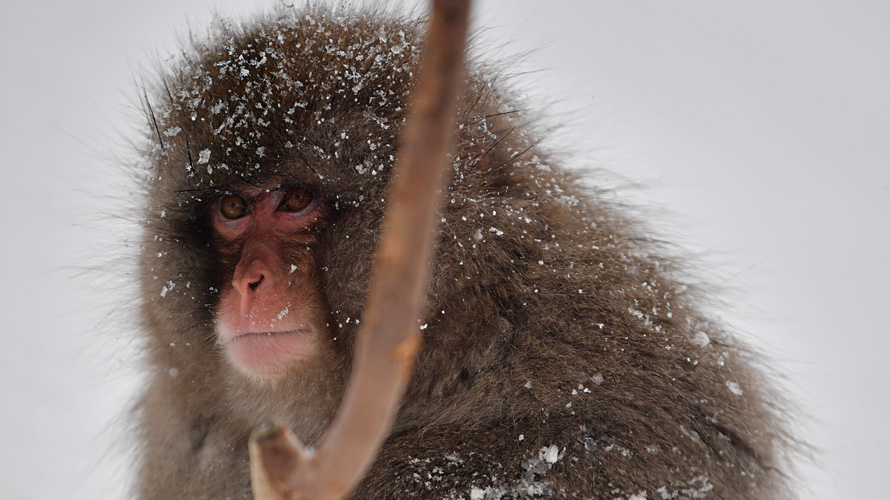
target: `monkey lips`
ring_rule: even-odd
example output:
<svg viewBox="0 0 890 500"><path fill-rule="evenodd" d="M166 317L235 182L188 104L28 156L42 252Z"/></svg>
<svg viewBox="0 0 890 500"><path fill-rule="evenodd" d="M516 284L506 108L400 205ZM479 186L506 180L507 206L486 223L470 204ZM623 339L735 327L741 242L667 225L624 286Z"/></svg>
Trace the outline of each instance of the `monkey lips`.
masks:
<svg viewBox="0 0 890 500"><path fill-rule="evenodd" d="M283 374L291 363L311 357L316 350L317 335L314 326L293 321L271 322L266 320L254 321L248 316L242 316L234 321L230 318L224 319L217 325L218 341L223 347L230 362L240 371L250 375L265 378Z"/></svg>

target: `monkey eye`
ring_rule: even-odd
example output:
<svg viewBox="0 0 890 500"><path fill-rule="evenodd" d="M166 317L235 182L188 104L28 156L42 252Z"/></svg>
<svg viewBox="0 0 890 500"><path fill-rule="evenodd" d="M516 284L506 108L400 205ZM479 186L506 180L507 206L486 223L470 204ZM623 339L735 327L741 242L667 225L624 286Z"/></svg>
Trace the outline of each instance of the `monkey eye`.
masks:
<svg viewBox="0 0 890 500"><path fill-rule="evenodd" d="M229 195L222 199L220 203L220 212L223 217L230 220L234 220L243 217L247 212L247 203L243 198L237 195Z"/></svg>
<svg viewBox="0 0 890 500"><path fill-rule="evenodd" d="M294 188L286 191L284 199L279 209L279 210L293 212L299 212L307 208L313 200L313 194L308 190L304 188Z"/></svg>

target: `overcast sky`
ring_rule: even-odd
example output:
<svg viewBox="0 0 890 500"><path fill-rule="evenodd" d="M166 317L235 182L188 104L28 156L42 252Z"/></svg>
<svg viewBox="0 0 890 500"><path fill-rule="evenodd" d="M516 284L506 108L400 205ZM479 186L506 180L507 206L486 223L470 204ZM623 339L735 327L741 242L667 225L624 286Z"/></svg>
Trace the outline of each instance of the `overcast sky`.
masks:
<svg viewBox="0 0 890 500"><path fill-rule="evenodd" d="M833 499L883 498L889 465L890 377L887 372L890 263L890 2L859 0L750 0L743 2L485 0L476 3L477 26L488 26L482 44L494 55L528 54L517 67L517 81L536 103L566 126L552 143L574 153L578 167L605 167L617 177L642 184L624 195L651 208L659 234L688 250L716 286L726 289L723 317L768 352L810 424L800 426L822 464L803 466L804 498ZM2 174L0 254L0 497L7 499L111 499L124 497L126 462L112 449L125 438L120 421L139 384L131 361L135 339L131 290L119 288L130 279L119 257L128 255L133 176L119 165L140 126L133 110L140 71L175 51L177 35L206 27L213 9L241 17L273 1L5 1L0 4L0 170Z"/></svg>

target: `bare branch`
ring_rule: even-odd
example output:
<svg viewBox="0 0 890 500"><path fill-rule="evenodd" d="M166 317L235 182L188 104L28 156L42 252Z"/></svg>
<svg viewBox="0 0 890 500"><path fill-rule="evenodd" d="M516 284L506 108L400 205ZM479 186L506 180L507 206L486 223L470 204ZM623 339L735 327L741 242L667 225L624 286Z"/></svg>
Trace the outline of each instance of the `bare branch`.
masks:
<svg viewBox="0 0 890 500"><path fill-rule="evenodd" d="M287 496L290 479L297 467L301 467L301 462L306 461L306 453L296 438L289 429L277 426L271 423L265 423L258 427L252 432L249 443L250 467L251 481L255 500L284 500L291 497Z"/></svg>
<svg viewBox="0 0 890 500"><path fill-rule="evenodd" d="M470 0L434 0L431 20L408 118L403 130L393 183L390 189L382 234L357 344L354 369L340 410L317 451L310 455L288 430L264 425L253 433L250 442L251 476L255 500L338 500L348 495L365 474L390 430L397 408L409 379L420 344L418 319L422 309L436 234L436 214L448 176L448 153L453 145L457 102L464 80L464 57Z"/></svg>

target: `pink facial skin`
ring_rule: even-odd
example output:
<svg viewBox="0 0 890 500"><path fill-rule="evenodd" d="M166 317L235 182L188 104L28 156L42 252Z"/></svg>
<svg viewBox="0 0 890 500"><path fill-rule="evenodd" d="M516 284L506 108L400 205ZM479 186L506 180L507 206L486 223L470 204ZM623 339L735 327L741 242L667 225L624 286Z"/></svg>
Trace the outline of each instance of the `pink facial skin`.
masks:
<svg viewBox="0 0 890 500"><path fill-rule="evenodd" d="M312 257L307 249L314 237L312 230L320 224L321 204L308 191L250 188L222 198L215 206L212 214L214 231L221 237L225 251L238 258L230 286L222 290L216 320L216 329L219 343L224 347L228 360L241 372L249 376L264 379L283 375L291 365L314 356L324 328L324 309L317 280L313 274ZM286 197L301 201L288 205ZM244 207L240 212L232 207Z"/></svg>

